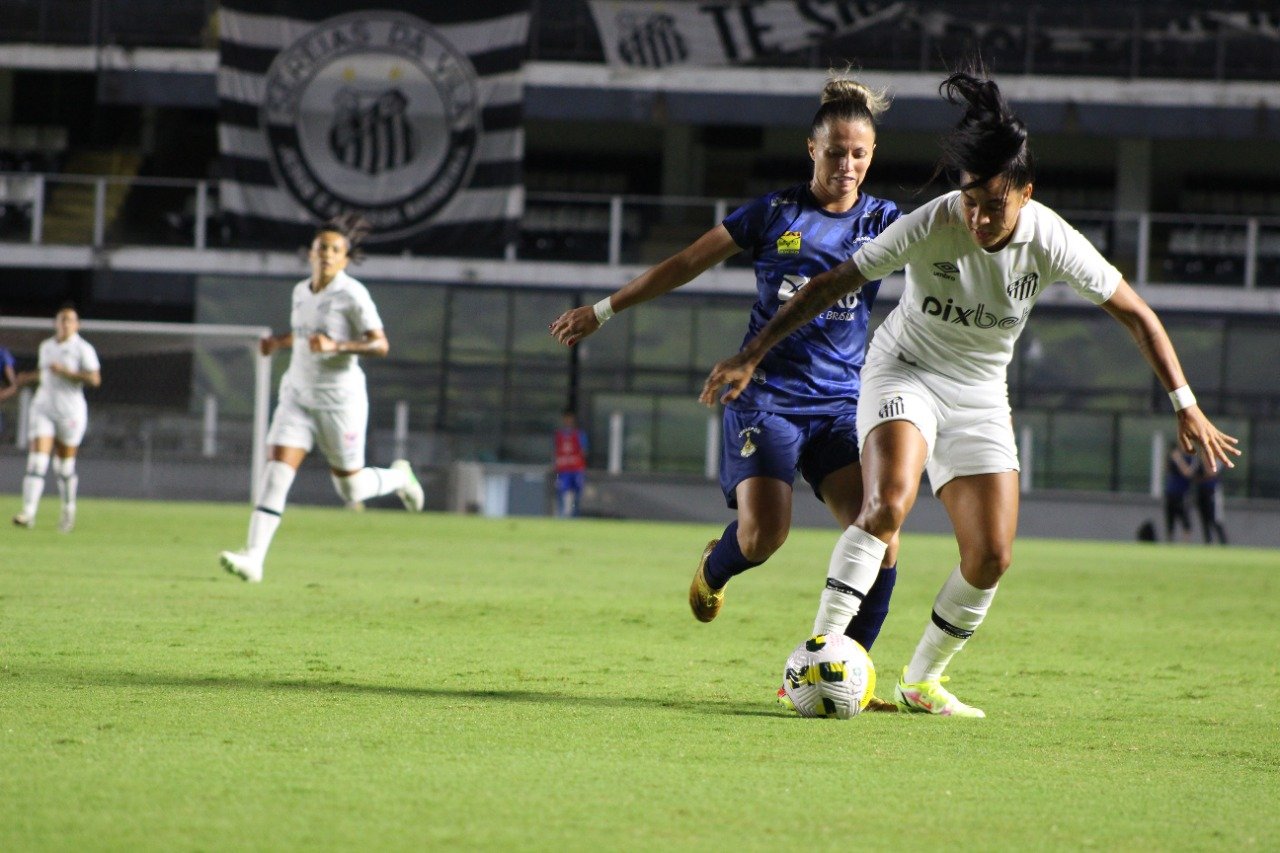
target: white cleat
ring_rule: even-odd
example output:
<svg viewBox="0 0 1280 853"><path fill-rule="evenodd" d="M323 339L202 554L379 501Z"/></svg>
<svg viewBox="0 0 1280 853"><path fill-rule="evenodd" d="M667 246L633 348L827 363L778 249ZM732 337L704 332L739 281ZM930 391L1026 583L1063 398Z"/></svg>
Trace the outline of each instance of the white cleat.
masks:
<svg viewBox="0 0 1280 853"><path fill-rule="evenodd" d="M395 461L390 465L392 469L403 471L407 478L406 486L396 490L396 494L401 500L407 510L414 512L421 512L425 504L425 493L409 462L403 458Z"/></svg>
<svg viewBox="0 0 1280 853"><path fill-rule="evenodd" d="M73 531L75 526L76 510L74 506L64 506L61 512L58 528L60 532L65 534Z"/></svg>
<svg viewBox="0 0 1280 853"><path fill-rule="evenodd" d="M222 551L220 555L220 564L228 572L238 576L248 582L261 582L263 577L263 567L261 562L252 558L246 553L242 551Z"/></svg>
<svg viewBox="0 0 1280 853"><path fill-rule="evenodd" d="M28 516L22 513L12 516L12 522L14 526L29 529L34 528L35 524L35 518L32 516Z"/></svg>

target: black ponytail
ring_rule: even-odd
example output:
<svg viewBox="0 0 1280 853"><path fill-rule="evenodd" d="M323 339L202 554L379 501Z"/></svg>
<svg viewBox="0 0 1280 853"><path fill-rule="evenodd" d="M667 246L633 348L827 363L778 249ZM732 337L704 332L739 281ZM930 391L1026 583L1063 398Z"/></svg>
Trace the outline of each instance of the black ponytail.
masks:
<svg viewBox="0 0 1280 853"><path fill-rule="evenodd" d="M1009 187L1022 187L1034 182L1034 159L1028 145L1028 132L1025 124L1011 109L994 81L964 71L952 73L939 87L940 94L951 104L965 106L965 113L955 127L941 141L942 157L937 171L949 170L958 183L960 173L966 173L970 179L961 186L965 189L984 184L996 176L1006 176Z"/></svg>
<svg viewBox="0 0 1280 853"><path fill-rule="evenodd" d="M348 248L347 256L353 262L357 262L364 257L361 245L371 229L369 224L361 215L353 213L344 213L335 216L316 228L315 236L325 233L338 233L346 240Z"/></svg>

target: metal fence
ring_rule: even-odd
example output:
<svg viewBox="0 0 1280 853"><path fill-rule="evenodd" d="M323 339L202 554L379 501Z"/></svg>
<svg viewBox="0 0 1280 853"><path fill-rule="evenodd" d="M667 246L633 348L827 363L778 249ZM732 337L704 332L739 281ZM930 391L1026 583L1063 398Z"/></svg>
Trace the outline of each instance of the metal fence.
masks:
<svg viewBox="0 0 1280 853"><path fill-rule="evenodd" d="M201 250L213 247L234 247L235 238L219 219L216 181L10 172L0 174L0 243L88 246L160 246ZM1132 283L1216 285L1248 289L1280 287L1280 195L1276 198L1277 215L1239 216L1094 211L1059 211L1121 269ZM742 199L529 192L518 243L510 248L512 259L597 262L614 265L655 263L680 248L720 221Z"/></svg>

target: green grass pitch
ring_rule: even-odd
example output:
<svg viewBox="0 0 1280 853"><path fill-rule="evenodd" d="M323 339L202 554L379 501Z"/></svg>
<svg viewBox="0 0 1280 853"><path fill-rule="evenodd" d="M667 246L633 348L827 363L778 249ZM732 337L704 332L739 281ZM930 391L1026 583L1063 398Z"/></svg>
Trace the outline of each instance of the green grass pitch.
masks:
<svg viewBox="0 0 1280 853"><path fill-rule="evenodd" d="M878 848L1211 850L1280 848L1280 553L1260 550L1022 540L988 621L950 667L955 692L988 711L986 721L881 714L840 721L794 719L771 704L786 655L807 634L836 530L798 530L773 561L733 582L719 620L699 625L687 612L686 585L712 527L638 522L514 520L299 507L288 510L262 585L247 585L217 570L216 551L243 541L247 506L82 500L79 529L67 537L56 532L57 503L46 500L37 530L5 530L0 578L0 850L249 849L793 850ZM884 696L918 639L936 589L956 559L950 538L907 534L892 612L874 652Z"/></svg>

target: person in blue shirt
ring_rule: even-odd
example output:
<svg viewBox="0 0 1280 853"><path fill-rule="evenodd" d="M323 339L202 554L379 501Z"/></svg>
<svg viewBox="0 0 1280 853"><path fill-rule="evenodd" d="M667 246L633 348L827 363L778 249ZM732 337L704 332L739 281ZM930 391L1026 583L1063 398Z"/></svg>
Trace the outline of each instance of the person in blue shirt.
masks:
<svg viewBox="0 0 1280 853"><path fill-rule="evenodd" d="M1163 491L1166 538L1169 542L1175 541L1175 520L1181 528L1183 541L1190 541L1191 521L1188 511L1187 500L1190 489L1198 471L1195 453L1188 453L1175 443L1171 447L1167 458Z"/></svg>
<svg viewBox="0 0 1280 853"><path fill-rule="evenodd" d="M852 522L862 504L862 482L856 434L856 412L870 313L878 291L878 282L839 303L791 335L762 361L747 391L725 409L720 481L728 506L737 510L737 519L705 547L690 589L689 602L696 618L707 623L718 615L729 579L769 559L785 543L791 523L793 477L797 468L842 526ZM825 86L806 144L814 167L810 181L761 196L741 207L686 248L654 266L599 303L566 311L550 325L552 335L570 347L598 330L613 314L671 291L743 250L752 253L757 292L744 341L750 340L816 274L847 259L899 217L898 206L860 191L876 147L876 117L888 107L883 95L850 78L834 77ZM896 544L886 556L880 578L846 633L869 650L883 624L896 576Z"/></svg>
<svg viewBox="0 0 1280 853"><path fill-rule="evenodd" d="M0 403L15 395L19 389L16 372L16 361L9 349L0 346ZM0 430L3 429L4 422L2 413L0 416Z"/></svg>
<svg viewBox="0 0 1280 853"><path fill-rule="evenodd" d="M1201 524L1203 539L1206 545L1211 544L1216 535L1219 544L1227 545L1227 537L1224 521L1223 496L1221 488L1221 469L1212 472L1206 467L1198 455L1195 459L1195 475L1194 482L1196 505Z"/></svg>

